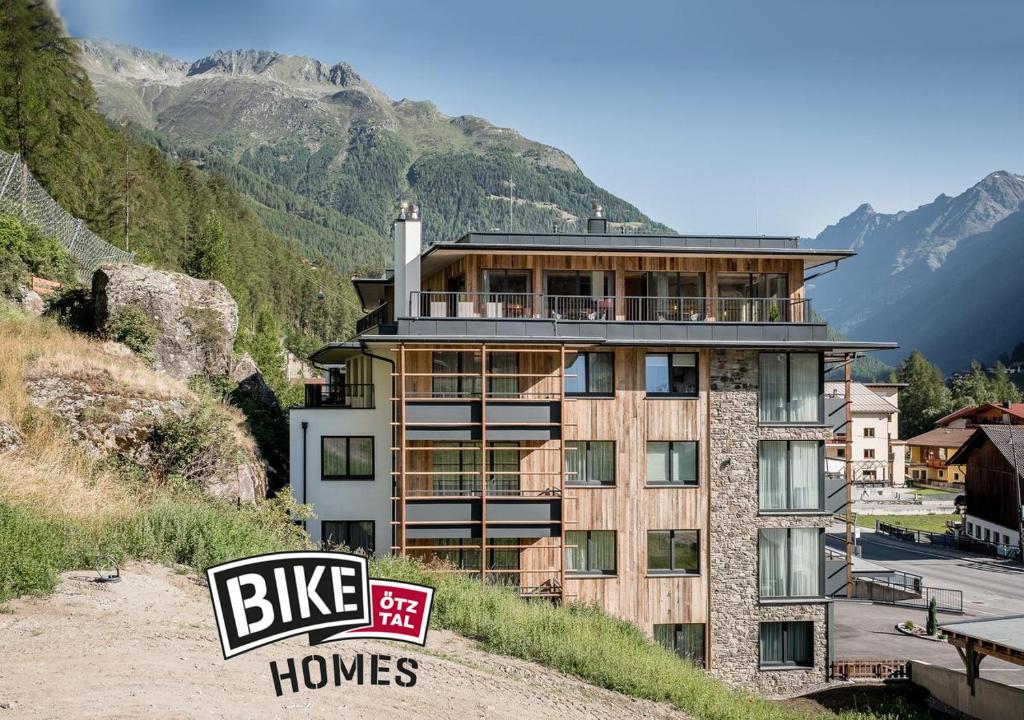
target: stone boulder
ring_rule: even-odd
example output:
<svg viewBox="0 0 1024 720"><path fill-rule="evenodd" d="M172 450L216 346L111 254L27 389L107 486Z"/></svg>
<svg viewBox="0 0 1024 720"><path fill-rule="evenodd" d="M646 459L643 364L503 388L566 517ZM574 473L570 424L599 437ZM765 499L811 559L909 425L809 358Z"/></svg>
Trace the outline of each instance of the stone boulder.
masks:
<svg viewBox="0 0 1024 720"><path fill-rule="evenodd" d="M270 412L278 414L282 413L279 401L275 393L266 382L251 355L246 352L241 355L230 373L231 379L238 384L238 391L248 397L264 406Z"/></svg>
<svg viewBox="0 0 1024 720"><path fill-rule="evenodd" d="M121 307L136 305L153 319L161 333L154 349L157 369L179 379L186 379L195 375L225 375L231 371L231 353L238 326L238 306L223 284L216 281L196 279L184 274L157 270L133 264L105 264L94 273L92 284L92 301L97 328L102 328L107 319Z"/></svg>
<svg viewBox="0 0 1024 720"><path fill-rule="evenodd" d="M20 306L22 310L31 315L36 316L42 315L45 309L45 304L41 296L33 290L19 286L20 302Z"/></svg>

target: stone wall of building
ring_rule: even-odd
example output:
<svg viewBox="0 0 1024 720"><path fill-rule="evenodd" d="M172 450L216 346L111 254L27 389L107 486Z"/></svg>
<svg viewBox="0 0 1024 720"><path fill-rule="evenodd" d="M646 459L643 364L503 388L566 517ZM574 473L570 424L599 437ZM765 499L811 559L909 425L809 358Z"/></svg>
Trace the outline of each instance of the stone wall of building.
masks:
<svg viewBox="0 0 1024 720"><path fill-rule="evenodd" d="M827 527L828 517L800 515L760 515L758 508L758 441L764 439L828 439L829 429L818 427L761 427L758 422L758 351L739 350L713 350L710 363L709 428L711 521L710 526L710 601L711 672L726 681L768 694L795 694L821 685L826 679L827 649L827 605L823 603L762 604L759 598L758 563L758 529L773 527ZM815 624L815 660L813 669L759 670L759 625L761 621L812 620Z"/></svg>

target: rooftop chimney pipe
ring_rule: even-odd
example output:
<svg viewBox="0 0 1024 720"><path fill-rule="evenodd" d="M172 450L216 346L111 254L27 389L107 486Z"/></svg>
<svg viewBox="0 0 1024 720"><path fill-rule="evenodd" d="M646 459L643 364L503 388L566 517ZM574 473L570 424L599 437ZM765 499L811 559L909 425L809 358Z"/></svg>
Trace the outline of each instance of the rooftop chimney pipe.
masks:
<svg viewBox="0 0 1024 720"><path fill-rule="evenodd" d="M592 202L592 215L587 222L587 230L588 234L607 234L607 220L604 216L604 211L602 206L596 202Z"/></svg>
<svg viewBox="0 0 1024 720"><path fill-rule="evenodd" d="M394 318L407 317L410 313L410 294L420 290L420 261L422 230L418 205L402 202L399 206L399 215L393 224L394 256Z"/></svg>

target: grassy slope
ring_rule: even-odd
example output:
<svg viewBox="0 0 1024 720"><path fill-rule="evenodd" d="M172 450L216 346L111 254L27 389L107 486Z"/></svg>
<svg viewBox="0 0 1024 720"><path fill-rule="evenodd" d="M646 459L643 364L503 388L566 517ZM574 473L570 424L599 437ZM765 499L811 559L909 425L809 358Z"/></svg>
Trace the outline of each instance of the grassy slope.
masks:
<svg viewBox="0 0 1024 720"><path fill-rule="evenodd" d="M286 519L287 501L238 508L180 490L144 490L120 476L117 468L79 453L64 436L61 426L25 400L24 374L40 364L74 361L102 364L112 381L136 384L142 392L182 393L181 385L151 372L133 359L103 356L95 341L69 333L47 320L32 319L0 307L0 419L21 429L27 444L19 451L0 456L0 601L25 593L45 594L53 589L61 571L94 566L97 555L147 559L185 565L197 570L234 558L305 546L304 534ZM373 560L372 575L422 582L437 587L432 625L474 638L491 651L534 661L631 696L667 702L700 719L788 720L821 716L730 688L648 641L637 628L591 607L576 605L558 607L544 602L525 602L509 591L483 585L456 574L445 574L400 557ZM914 711L896 705L870 712L842 715L845 719L916 718Z"/></svg>

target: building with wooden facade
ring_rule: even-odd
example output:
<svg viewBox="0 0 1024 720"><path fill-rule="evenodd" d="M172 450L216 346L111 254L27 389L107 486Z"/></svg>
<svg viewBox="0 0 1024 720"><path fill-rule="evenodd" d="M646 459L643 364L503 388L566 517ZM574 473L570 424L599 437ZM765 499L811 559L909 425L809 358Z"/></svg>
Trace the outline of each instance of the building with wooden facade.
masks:
<svg viewBox="0 0 1024 720"><path fill-rule="evenodd" d="M517 588L524 597L556 602L592 601L725 680L766 692L789 693L823 682L829 660L829 601L825 594L824 527L849 503L848 477L825 484L824 445L833 433L824 416L824 371L865 351L894 345L831 340L804 293L805 275L836 264L854 253L805 249L792 237L645 236L611 233L598 209L581 234L477 233L423 247L416 206L404 209L394 225L395 268L381 277L353 280L367 312L352 340L329 344L311 358L328 375L291 417L291 484L296 498L313 506L316 517L306 525L313 540L445 561L457 572Z"/></svg>
<svg viewBox="0 0 1024 720"><path fill-rule="evenodd" d="M964 532L973 538L1015 550L1021 546L1021 515L1024 502L1024 427L1005 425L979 425L972 435L948 462L966 467L967 477L965 492L966 508L964 520Z"/></svg>

